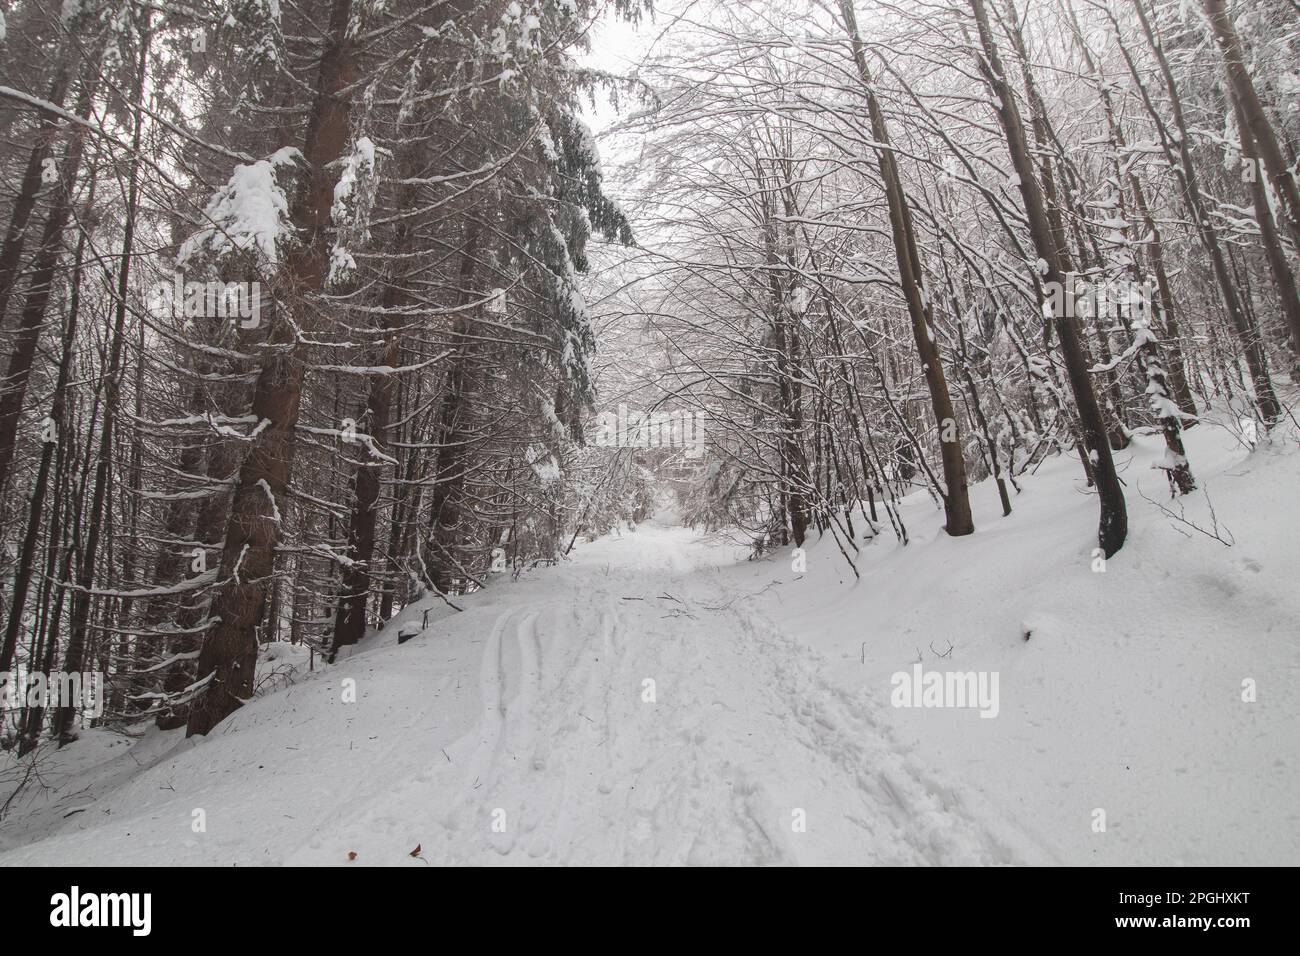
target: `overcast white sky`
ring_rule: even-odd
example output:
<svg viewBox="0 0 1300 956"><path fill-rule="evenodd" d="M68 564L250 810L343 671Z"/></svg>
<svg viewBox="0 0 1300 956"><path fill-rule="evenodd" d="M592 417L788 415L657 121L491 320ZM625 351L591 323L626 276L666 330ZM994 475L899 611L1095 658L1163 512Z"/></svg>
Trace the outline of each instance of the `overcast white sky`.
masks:
<svg viewBox="0 0 1300 956"><path fill-rule="evenodd" d="M608 10L594 25L591 32L591 52L580 58L584 66L612 73L625 74L631 71L645 54L648 33L655 26L648 22L638 27L614 18ZM587 104L583 104L583 118L598 135L617 119L617 114L604 96L598 93L597 108L593 111Z"/></svg>
<svg viewBox="0 0 1300 956"><path fill-rule="evenodd" d="M611 73L626 74L632 71L654 47L662 43L666 32L679 12L697 6L699 0L662 0L657 3L655 15L644 14L640 23L635 26L613 15L611 6L592 28L592 51L581 59L584 65ZM617 112L600 96L596 111L584 107L583 117L598 135L617 119Z"/></svg>

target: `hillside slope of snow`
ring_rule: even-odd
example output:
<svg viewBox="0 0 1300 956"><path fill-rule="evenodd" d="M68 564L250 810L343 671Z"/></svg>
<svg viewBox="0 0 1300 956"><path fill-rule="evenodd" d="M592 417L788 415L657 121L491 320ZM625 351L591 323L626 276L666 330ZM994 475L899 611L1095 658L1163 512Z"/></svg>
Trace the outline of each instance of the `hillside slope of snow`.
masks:
<svg viewBox="0 0 1300 956"><path fill-rule="evenodd" d="M885 529L873 542L859 541L856 580L829 537L809 546L803 571L788 552L749 562L738 543L657 522L575 548L572 560L510 581L503 575L453 613L434 597L410 607L335 666L297 659L284 687L252 701L203 740L150 730L134 741L97 730L63 751L38 755L41 779L19 794L0 828L0 864L608 864L1300 863L1297 662L1300 457L1290 439L1248 454L1227 431L1207 425L1189 432L1189 455L1220 523L1236 540L1230 548L1160 514L1159 438L1143 437L1119 458L1129 493L1131 541L1100 573L1094 569L1095 501L1081 485L1077 459L1054 459L1025 479L1012 516L1002 519L991 484L973 488L978 532L963 540L944 537L941 514L922 492L903 505L913 544L900 548ZM894 673L922 668L998 673L998 716L984 720L976 709L891 707ZM1186 504L1188 519L1209 527L1208 499L1198 493ZM398 646L397 632L414 623L423 633ZM1255 681L1257 700L1242 701L1246 679Z"/></svg>

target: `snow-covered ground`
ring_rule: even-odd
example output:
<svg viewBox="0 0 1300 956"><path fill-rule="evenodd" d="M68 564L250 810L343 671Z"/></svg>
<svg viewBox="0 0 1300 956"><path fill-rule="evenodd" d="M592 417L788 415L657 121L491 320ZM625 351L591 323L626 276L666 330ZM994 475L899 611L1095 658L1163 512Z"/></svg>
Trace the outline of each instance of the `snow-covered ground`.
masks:
<svg viewBox="0 0 1300 956"><path fill-rule="evenodd" d="M453 613L435 598L411 607L336 666L310 665L281 644L276 664L294 674L200 740L151 730L134 741L99 730L37 761L41 779L25 788L0 824L0 864L120 864L761 863L1300 864L1300 593L1294 581L1300 554L1300 457L1293 437L1248 453L1227 429L1207 424L1188 433L1189 456L1231 548L1161 514L1165 481L1148 466L1163 453L1158 437L1145 436L1118 457L1130 502L1130 543L1099 572L1094 560L1096 501L1083 491L1077 458L1052 459L1024 482L1012 516L1003 518L991 483L973 488L977 534L950 540L928 495L917 493L902 509L913 543L901 548L887 531L860 546L856 581L831 538L809 545L804 571L788 552L749 562L736 541L672 526L670 515L575 549L572 560L510 580L503 575ZM998 674L997 717L973 709L892 707L893 674L923 669ZM1186 503L1188 520L1210 526L1208 499L1199 492ZM428 628L399 647L402 625L426 622ZM1255 700L1243 701L1243 681L1254 681Z"/></svg>

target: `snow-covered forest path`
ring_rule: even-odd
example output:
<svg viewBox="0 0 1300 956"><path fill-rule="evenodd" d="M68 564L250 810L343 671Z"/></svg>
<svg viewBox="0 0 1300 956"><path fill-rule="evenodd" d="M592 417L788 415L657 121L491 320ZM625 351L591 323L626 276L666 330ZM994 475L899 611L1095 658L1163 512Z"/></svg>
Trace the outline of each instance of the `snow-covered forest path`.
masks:
<svg viewBox="0 0 1300 956"><path fill-rule="evenodd" d="M373 805L346 815L349 846L396 823L430 814L430 792L447 796L422 839L427 858L486 862L496 855L557 862L660 863L818 862L967 863L1003 861L1008 856L951 796L936 790L916 766L895 750L869 710L817 680L806 651L747 608L746 595L727 588L712 561L719 555L691 531L649 525L622 539L599 541L562 572L565 581L496 612L481 644L477 677L479 715L476 724L442 753L432 748L429 767ZM406 733L429 734L432 711L414 717Z"/></svg>
<svg viewBox="0 0 1300 956"><path fill-rule="evenodd" d="M1136 515L1132 544L1100 574L1091 555L1096 516L1071 459L1049 461L1003 521L994 495L980 494L980 535L948 539L923 492L904 503L913 542L905 548L884 535L859 543L857 580L829 536L808 545L806 570L795 569L788 550L748 562L746 539L673 527L671 514L579 545L559 565L497 575L453 611L433 595L413 603L333 666L310 660L302 645L265 645L257 696L205 738L149 729L134 737L92 729L71 747L39 753L34 776L0 822L0 864L319 864L366 865L594 863L1235 863L1297 859L1295 630L1300 604L1291 581L1300 536L1278 532L1300 471L1300 455L1281 447L1244 454L1227 433L1206 427L1193 434L1208 495L1188 505L1190 520L1231 530L1233 548L1200 534L1191 539L1152 502ZM985 720L971 709L891 708L891 677L921 658L926 669L1001 674L998 719ZM1161 441L1143 435L1125 472L1138 500Z"/></svg>
<svg viewBox="0 0 1300 956"><path fill-rule="evenodd" d="M60 768L46 768L50 790L23 809L60 834L13 851L2 862L15 863L36 852L44 862L293 863L400 863L417 847L427 862L512 863L993 863L1017 860L953 793L898 747L870 707L822 680L812 651L784 635L721 568L737 557L736 545L678 527L649 522L634 532L579 546L571 561L469 597L464 614L448 613L435 597L409 608L353 656L330 668L299 675L291 686L247 705L205 741L152 731L128 753L111 749L100 768L80 767L77 787L60 789ZM396 647L400 625L423 619L430 608L429 629ZM104 743L93 733L76 748L83 760ZM356 702L345 701L348 681L356 681ZM194 833L195 810L203 810L204 830ZM138 773L121 782L127 761Z"/></svg>

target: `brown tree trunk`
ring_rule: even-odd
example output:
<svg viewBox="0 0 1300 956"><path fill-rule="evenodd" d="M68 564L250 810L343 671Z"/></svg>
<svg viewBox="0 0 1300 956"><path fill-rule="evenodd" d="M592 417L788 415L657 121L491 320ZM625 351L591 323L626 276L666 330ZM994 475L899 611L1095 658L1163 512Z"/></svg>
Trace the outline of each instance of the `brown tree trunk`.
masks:
<svg viewBox="0 0 1300 956"><path fill-rule="evenodd" d="M76 591L73 596L69 641L63 665L64 672L75 673L83 670L92 597L89 591L94 582L99 544L108 506L112 455L120 389L120 366L125 327L139 195L140 164L139 157L143 134L143 95L148 59L149 32L143 30L139 36L139 50L133 94L135 107L131 149L132 158L127 190L121 258L117 279L114 323L104 378L104 421L99 441L86 542ZM61 745L75 738L70 726L77 713L75 707L62 705L54 711L50 732Z"/></svg>
<svg viewBox="0 0 1300 956"><path fill-rule="evenodd" d="M1300 356L1300 300L1295 279L1283 248L1266 191L1266 184L1258 174L1258 146L1241 101L1235 88L1231 87L1228 92L1239 132L1241 155L1245 167L1247 184L1251 196L1261 243L1273 277L1293 351Z"/></svg>
<svg viewBox="0 0 1300 956"><path fill-rule="evenodd" d="M58 122L53 114L42 112L17 197L13 201L10 220L0 252L0 321L4 316L11 296L17 281L21 259L31 215L36 205L52 143L58 131ZM65 45L61 51L61 59L46 95L47 102L61 109L69 86L72 63L70 46ZM85 119L88 113L79 106L78 115ZM0 487L4 476L0 473Z"/></svg>
<svg viewBox="0 0 1300 956"><path fill-rule="evenodd" d="M1282 203L1282 218L1296 248L1300 251L1300 192L1294 172L1284 157L1276 132L1270 122L1246 67L1243 46L1223 0L1201 0L1224 57L1232 95L1244 119L1242 127L1244 147L1245 130L1249 130L1259 156Z"/></svg>
<svg viewBox="0 0 1300 956"><path fill-rule="evenodd" d="M27 295L21 312L5 377L0 382L0 493L5 488L17 444L17 432L31 371L45 318L74 198L86 135L84 130L74 127L69 130L69 142L59 170L59 184L54 203L48 215L39 247L32 263ZM88 77L78 100L76 114L83 119L89 116L94 92L94 79ZM13 254L13 262L0 264L16 270L22 245L22 231L7 238L3 255ZM17 272L8 279L9 288L0 288L0 319ZM21 195L15 210L16 218L24 199Z"/></svg>
<svg viewBox="0 0 1300 956"><path fill-rule="evenodd" d="M1117 179L1126 181L1133 196L1133 201L1148 239L1144 244L1156 282L1158 299L1154 306L1160 321L1154 323L1162 336L1168 361L1165 367L1166 376L1178 409L1188 416L1196 416L1197 409L1188 384L1177 319L1176 302L1164 263L1162 236L1149 208L1141 182L1131 166L1126 171L1121 156L1128 146L1116 115L1110 92L1109 80L1103 75L1087 43L1072 4L1067 2L1066 7L1074 40L1095 80L1097 90L1107 121ZM1184 427L1195 425L1194 417Z"/></svg>
<svg viewBox="0 0 1300 956"><path fill-rule="evenodd" d="M429 584L445 595L454 585L455 554L461 539L461 502L467 460L469 367L473 345L467 336L471 322L463 311L455 320L451 336L452 354L439 413L435 481L430 497L430 534L425 549L424 564ZM469 302L479 242L479 227L471 222L468 229L460 267L459 283L462 290L461 306Z"/></svg>
<svg viewBox="0 0 1300 956"><path fill-rule="evenodd" d="M41 456L29 503L26 529L13 579L13 586L0 656L0 674L8 674L12 668L35 564L38 536L43 514L51 469L57 450L62 456L62 448L70 439L66 418L66 394L73 361L80 310L80 280L86 237L84 233L79 237L75 255L66 325L63 331L61 356L49 414L54 430L53 441L42 441ZM53 526L48 548L53 552L57 544L57 527ZM95 184L92 180L86 209L93 207ZM51 644L57 645L57 634L50 638Z"/></svg>
<svg viewBox="0 0 1300 956"><path fill-rule="evenodd" d="M331 652L331 660L340 647L357 643L364 634L367 608L372 588L377 519L376 509L381 489L381 473L386 461L381 456L386 443L395 386L395 376L380 372L370 378L362 432L369 435L372 443L360 451L364 461L356 468L353 506L349 520L348 553L351 562L343 567L340 593ZM400 339L391 327L394 323L390 316L402 303L404 296L397 281L388 284L381 299L381 309L384 315L385 339L378 364L389 368L397 366ZM398 250L403 250L406 243L398 241Z"/></svg>
<svg viewBox="0 0 1300 956"><path fill-rule="evenodd" d="M1071 295L1058 249L1053 240L1041 190L1029 152L1015 96L1007 81L983 0L969 0L976 22L983 51L980 67L999 100L997 112L1019 182L1019 186L1036 252L1046 267L1043 279L1063 293L1052 318L1078 410L1081 430L1100 500L1099 545L1108 558L1121 548L1127 535L1127 515L1122 489L1117 475L1100 408L1090 380L1088 367L1069 308Z"/></svg>
<svg viewBox="0 0 1300 956"><path fill-rule="evenodd" d="M304 371L296 326L277 304L272 310L266 341L270 351L264 360L254 390L251 410L256 420L270 423L252 446L240 470L227 525L220 574L222 582L211 608L218 620L206 636L197 665L199 678L208 682L191 707L186 735L204 735L251 697L257 651L256 627L261 617L281 533L277 514L284 504L292 466ZM320 65L316 95L302 150L309 173L309 185L292 203L292 218L303 244L286 259L280 279L283 289L309 295L322 287L326 262L324 235L332 208L333 176L325 167L345 151L350 107L349 90L359 72L355 37L360 31L349 30L353 0L334 0L326 43ZM302 310L300 325L311 328L307 309Z"/></svg>
<svg viewBox="0 0 1300 956"><path fill-rule="evenodd" d="M1158 113L1143 82L1142 75L1123 44L1119 47L1135 80L1147 111L1158 126L1172 166L1180 172L1188 209L1196 225L1201 243L1210 257L1215 278L1230 322L1240 341L1251 376L1257 405L1264 421L1271 425L1281 419L1282 411L1273 389L1262 341L1246 314L1216 232L1210 222L1191 154L1191 136L1185 119L1177 86L1162 44L1153 27L1142 0L1131 0L1146 39L1155 57L1168 94L1177 133L1176 156Z"/></svg>
<svg viewBox="0 0 1300 956"><path fill-rule="evenodd" d="M851 41L855 63L865 91L880 172L884 183L901 286L907 303L914 339L927 383L939 436L945 486L943 497L947 534L961 537L974 531L967 484L967 475L957 422L933 328L930 306L921 292L924 273L916 243L912 219L883 114L875 97L872 78L859 32L852 0L841 0L840 6Z"/></svg>

